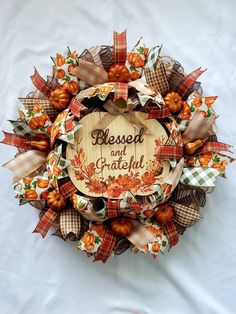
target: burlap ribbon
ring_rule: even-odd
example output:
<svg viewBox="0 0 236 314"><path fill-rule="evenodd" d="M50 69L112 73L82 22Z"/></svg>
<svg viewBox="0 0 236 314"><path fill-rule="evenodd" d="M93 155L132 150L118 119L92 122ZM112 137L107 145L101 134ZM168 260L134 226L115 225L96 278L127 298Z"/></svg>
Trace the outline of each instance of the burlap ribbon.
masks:
<svg viewBox="0 0 236 314"><path fill-rule="evenodd" d="M145 133L147 134L151 134L152 133L150 129L145 125L141 122L132 110L132 104L128 103L127 108L123 109L124 108L119 108L110 100L108 100L103 106L107 111L108 113L103 116L98 123L94 126L93 130L98 129L105 129L117 116L122 114L138 131L142 128L143 128Z"/></svg>

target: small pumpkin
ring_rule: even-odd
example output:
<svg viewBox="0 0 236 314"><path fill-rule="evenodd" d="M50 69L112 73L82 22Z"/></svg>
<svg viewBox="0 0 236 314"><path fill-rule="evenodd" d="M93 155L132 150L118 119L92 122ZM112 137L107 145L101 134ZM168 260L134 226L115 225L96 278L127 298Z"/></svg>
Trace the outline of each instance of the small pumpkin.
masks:
<svg viewBox="0 0 236 314"><path fill-rule="evenodd" d="M56 73L56 77L57 79L61 79L65 77L65 75L66 75L64 70L62 69L58 69Z"/></svg>
<svg viewBox="0 0 236 314"><path fill-rule="evenodd" d="M56 190L52 190L54 191L49 192L47 199L47 204L52 210L59 211L65 208L66 204L66 199Z"/></svg>
<svg viewBox="0 0 236 314"><path fill-rule="evenodd" d="M207 167L209 163L212 159L213 155L212 152L207 152L203 154L201 154L198 156L199 160L200 163L202 167Z"/></svg>
<svg viewBox="0 0 236 314"><path fill-rule="evenodd" d="M184 146L184 151L187 155L191 155L193 154L204 145L204 141L203 141L199 139L197 140L196 140L192 142L186 143Z"/></svg>
<svg viewBox="0 0 236 314"><path fill-rule="evenodd" d="M61 66L65 64L66 62L66 58L62 55L58 53L57 52L56 59L56 64L57 66Z"/></svg>
<svg viewBox="0 0 236 314"><path fill-rule="evenodd" d="M71 98L69 94L65 89L61 88L58 88L51 92L51 93L49 97L49 100L52 105L56 110L61 111L67 108L70 102Z"/></svg>
<svg viewBox="0 0 236 314"><path fill-rule="evenodd" d="M40 194L40 199L46 201L49 193L48 191L45 191Z"/></svg>
<svg viewBox="0 0 236 314"><path fill-rule="evenodd" d="M69 74L73 75L73 69L78 65L74 64L71 64L68 66L68 70Z"/></svg>
<svg viewBox="0 0 236 314"><path fill-rule="evenodd" d="M182 105L181 113L180 114L180 118L186 120L190 119L191 115L191 110L189 106L186 102L183 102Z"/></svg>
<svg viewBox="0 0 236 314"><path fill-rule="evenodd" d="M111 66L108 72L108 78L110 82L128 82L130 78L130 73L128 69L125 65L119 64L115 64Z"/></svg>
<svg viewBox="0 0 236 314"><path fill-rule="evenodd" d="M37 117L33 117L28 123L29 127L33 130L39 129L40 128L44 126L45 122L45 118L43 116L39 116Z"/></svg>
<svg viewBox="0 0 236 314"><path fill-rule="evenodd" d="M95 245L96 238L93 234L89 233L85 233L81 240L83 242L84 242L86 250L92 251L94 249Z"/></svg>
<svg viewBox="0 0 236 314"><path fill-rule="evenodd" d="M37 179L37 184L39 188L47 188L49 184L49 180L47 179Z"/></svg>
<svg viewBox="0 0 236 314"><path fill-rule="evenodd" d="M25 177L23 180L24 184L28 185L32 182L33 178L31 177Z"/></svg>
<svg viewBox="0 0 236 314"><path fill-rule="evenodd" d="M40 151L43 152L48 152L50 150L50 146L48 140L44 139L33 139L29 141L29 146L31 149L35 149Z"/></svg>
<svg viewBox="0 0 236 314"><path fill-rule="evenodd" d="M140 56L138 53L133 53L133 52L129 54L128 58L128 62L133 66L136 68L139 67L144 67L144 61Z"/></svg>
<svg viewBox="0 0 236 314"><path fill-rule="evenodd" d="M139 79L140 75L139 73L135 71L136 72L131 72L130 74L130 78L131 80L135 80Z"/></svg>
<svg viewBox="0 0 236 314"><path fill-rule="evenodd" d="M162 224L166 224L172 220L174 215L174 207L168 203L163 203L158 206L158 209L154 217L157 222L157 223Z"/></svg>
<svg viewBox="0 0 236 314"><path fill-rule="evenodd" d="M25 199L30 200L37 200L38 196L37 192L33 189L28 189L30 190L26 190L24 197Z"/></svg>
<svg viewBox="0 0 236 314"><path fill-rule="evenodd" d="M78 91L79 87L78 82L74 81L67 81L63 84L62 88L69 93L72 94Z"/></svg>
<svg viewBox="0 0 236 314"><path fill-rule="evenodd" d="M175 114L179 112L180 112L182 105L183 102L182 99L178 93L174 92L169 92L164 98L165 102L169 109L171 113Z"/></svg>
<svg viewBox="0 0 236 314"><path fill-rule="evenodd" d="M133 226L130 220L124 217L117 217L119 218L114 218L111 222L111 228L113 232L116 236L128 236L131 232L133 228Z"/></svg>

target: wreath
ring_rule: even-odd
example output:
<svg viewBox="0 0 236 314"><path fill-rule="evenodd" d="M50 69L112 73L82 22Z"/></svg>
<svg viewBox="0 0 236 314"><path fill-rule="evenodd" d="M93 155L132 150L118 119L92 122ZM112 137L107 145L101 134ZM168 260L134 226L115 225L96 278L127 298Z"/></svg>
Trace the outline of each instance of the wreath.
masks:
<svg viewBox="0 0 236 314"><path fill-rule="evenodd" d="M53 59L52 74L45 80L36 69L30 80L37 89L24 98L20 98L19 116L18 120L9 120L13 128L13 133L4 132L2 143L18 147L18 152L14 158L3 165L13 172L15 192L20 204L29 203L40 210L39 221L33 232L40 233L44 238L52 226L56 229L53 234L65 240L77 241L77 248L86 252L87 256L105 262L109 257L121 254L130 248L132 252L150 253L155 258L178 243L179 237L188 228L201 220L200 207L205 206L206 194L213 190L217 176L225 177L225 167L234 160L229 154L231 146L218 141L215 133L215 121L217 117L213 108L217 96L203 96L201 85L198 79L205 70L198 68L189 74L185 73L181 64L172 58L161 55L161 46L147 48L141 38L131 51L127 54L126 33L113 33L113 46L95 46L85 50L79 55L68 48L64 54L57 53Z"/></svg>

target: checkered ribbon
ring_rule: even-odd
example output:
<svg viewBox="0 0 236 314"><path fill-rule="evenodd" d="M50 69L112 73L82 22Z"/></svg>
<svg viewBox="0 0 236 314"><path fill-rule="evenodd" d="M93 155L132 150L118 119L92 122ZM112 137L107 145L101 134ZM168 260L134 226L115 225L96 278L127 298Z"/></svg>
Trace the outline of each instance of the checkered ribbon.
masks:
<svg viewBox="0 0 236 314"><path fill-rule="evenodd" d="M108 81L108 75L106 71L101 67L91 62L90 62L83 60L79 60L79 65L75 68L73 70L73 74L81 80L92 86L104 83Z"/></svg>
<svg viewBox="0 0 236 314"><path fill-rule="evenodd" d="M205 154L203 153L210 152L216 152L227 151L232 153L232 151L230 151L231 145L220 142L207 142L201 150L196 153L196 155Z"/></svg>
<svg viewBox="0 0 236 314"><path fill-rule="evenodd" d="M179 236L177 231L173 222L172 221L164 225L162 225L163 232L164 232L168 240L168 243L170 248L177 244L179 240Z"/></svg>
<svg viewBox="0 0 236 314"><path fill-rule="evenodd" d="M49 101L50 100L45 99L33 98L19 98L19 99L21 103L25 108L29 110L33 110L35 104L40 104L43 109L47 114L52 121L57 117L58 113L53 107Z"/></svg>
<svg viewBox="0 0 236 314"><path fill-rule="evenodd" d="M123 32L119 34L117 32L113 32L114 50L114 62L123 64L126 62L127 52L126 34L126 31Z"/></svg>
<svg viewBox="0 0 236 314"><path fill-rule="evenodd" d="M173 221L182 226L186 228L190 227L199 221L201 217L197 209L192 207L192 205L188 206L185 206L181 204L174 202L170 202L170 203L174 208L174 217Z"/></svg>
<svg viewBox="0 0 236 314"><path fill-rule="evenodd" d="M105 263L112 253L116 242L116 238L113 234L112 232L107 229L105 234L102 240L102 242L98 249L97 253L96 251L94 262L97 261L101 260L104 264Z"/></svg>
<svg viewBox="0 0 236 314"><path fill-rule="evenodd" d="M90 53L91 54L93 59L93 63L101 68L103 68L103 65L100 58L99 54L100 50L100 46L98 45L96 46L94 46L88 49Z"/></svg>
<svg viewBox="0 0 236 314"><path fill-rule="evenodd" d="M115 82L114 85L114 101L120 98L122 98L126 101L128 97L128 84L126 83L119 82Z"/></svg>
<svg viewBox="0 0 236 314"><path fill-rule="evenodd" d="M193 186L210 187L211 187L215 186L214 181L215 183L216 177L220 174L219 170L213 168L191 167L185 167L187 168L183 168L183 172L181 177L180 179L180 183Z"/></svg>
<svg viewBox="0 0 236 314"><path fill-rule="evenodd" d="M100 53L99 51L99 56L103 65L104 69L107 70L109 69L114 62L113 47L109 46L101 46Z"/></svg>
<svg viewBox="0 0 236 314"><path fill-rule="evenodd" d="M154 105L151 102L150 106L148 103L147 107L148 115L148 119L163 119L171 116L171 114L167 105L163 105L159 107L160 106Z"/></svg>
<svg viewBox="0 0 236 314"><path fill-rule="evenodd" d="M48 156L44 153L36 150L29 150L27 151L19 154L14 158L3 165L3 167L4 167L13 172L13 182L16 182L29 175L40 167L46 162L46 157Z"/></svg>
<svg viewBox="0 0 236 314"><path fill-rule="evenodd" d="M126 215L126 212L129 217L129 212L133 210L136 212L141 209L141 206L140 205L132 195L131 197L131 193L127 192L123 199L119 200L114 200L108 199L107 204L107 209L106 207L107 213L107 217L110 218L114 218L120 216L121 214Z"/></svg>
<svg viewBox="0 0 236 314"><path fill-rule="evenodd" d="M204 138L207 134L215 121L216 117L214 113L209 117L204 117L199 110L197 110L194 115L192 119L188 125L182 136L183 142L184 144L189 142L195 139Z"/></svg>
<svg viewBox="0 0 236 314"><path fill-rule="evenodd" d="M201 70L201 67L200 67L184 77L180 85L176 90L179 95L184 98L184 97L188 91L194 84L200 75L206 71L206 68L205 70Z"/></svg>
<svg viewBox="0 0 236 314"><path fill-rule="evenodd" d="M15 120L7 120L12 124L14 132L19 135L30 136L35 133L28 125L25 121L19 120L13 121Z"/></svg>
<svg viewBox="0 0 236 314"><path fill-rule="evenodd" d="M156 150L156 154L157 158L162 159L175 159L179 160L181 159L183 155L183 151L182 147L171 145L159 145Z"/></svg>
<svg viewBox="0 0 236 314"><path fill-rule="evenodd" d="M80 115L81 111L87 109L76 97L73 97L73 98L69 106L70 110L71 110L72 114L78 118L80 118Z"/></svg>
<svg viewBox="0 0 236 314"><path fill-rule="evenodd" d="M60 214L60 218L59 222L61 234L64 239L66 239L72 234L77 238L79 237L81 229L81 220L79 212L73 209L65 209L67 210L63 210Z"/></svg>
<svg viewBox="0 0 236 314"><path fill-rule="evenodd" d="M161 95L165 95L169 90L169 85L166 74L165 68L161 58L158 58L154 69L148 68L145 67L144 71L146 79L148 85L153 86L154 86Z"/></svg>
<svg viewBox="0 0 236 314"><path fill-rule="evenodd" d="M40 233L43 238L45 237L52 225L58 215L58 213L49 208L46 212L42 217L33 232L34 233Z"/></svg>
<svg viewBox="0 0 236 314"><path fill-rule="evenodd" d="M55 80L54 80L49 77L48 76L48 80L46 81L41 77L36 68L35 67L35 71L33 75L31 76L30 77L32 81L32 82L37 89L41 91L44 95L49 96L52 90L56 88Z"/></svg>
<svg viewBox="0 0 236 314"><path fill-rule="evenodd" d="M146 69L155 70L155 68L157 60L159 57L160 52L161 48L160 46L156 46L156 47L151 48L148 55L147 61L145 65L145 67Z"/></svg>
<svg viewBox="0 0 236 314"><path fill-rule="evenodd" d="M26 148L28 145L28 138L22 135L18 135L13 133L10 133L3 131L4 135L4 139L0 142L1 143L13 146L20 148Z"/></svg>
<svg viewBox="0 0 236 314"><path fill-rule="evenodd" d="M65 198L66 198L76 193L77 192L77 188L75 187L71 181L69 181L67 182L61 186L59 188L60 194Z"/></svg>
<svg viewBox="0 0 236 314"><path fill-rule="evenodd" d="M151 242L155 242L156 241L156 237L146 228L145 227L142 223L137 220L134 220L133 218L132 223L133 227L132 231L127 237L128 240L137 248L141 251L145 253L147 244Z"/></svg>

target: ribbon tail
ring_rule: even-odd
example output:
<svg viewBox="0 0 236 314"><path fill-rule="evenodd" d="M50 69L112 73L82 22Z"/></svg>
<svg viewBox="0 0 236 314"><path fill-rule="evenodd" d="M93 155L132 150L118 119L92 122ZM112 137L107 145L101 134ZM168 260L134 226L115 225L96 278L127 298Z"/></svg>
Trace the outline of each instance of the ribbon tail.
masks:
<svg viewBox="0 0 236 314"><path fill-rule="evenodd" d="M58 215L59 214L51 209L48 209L41 219L40 220L33 232L34 233L40 233L43 238L44 238L53 224Z"/></svg>

